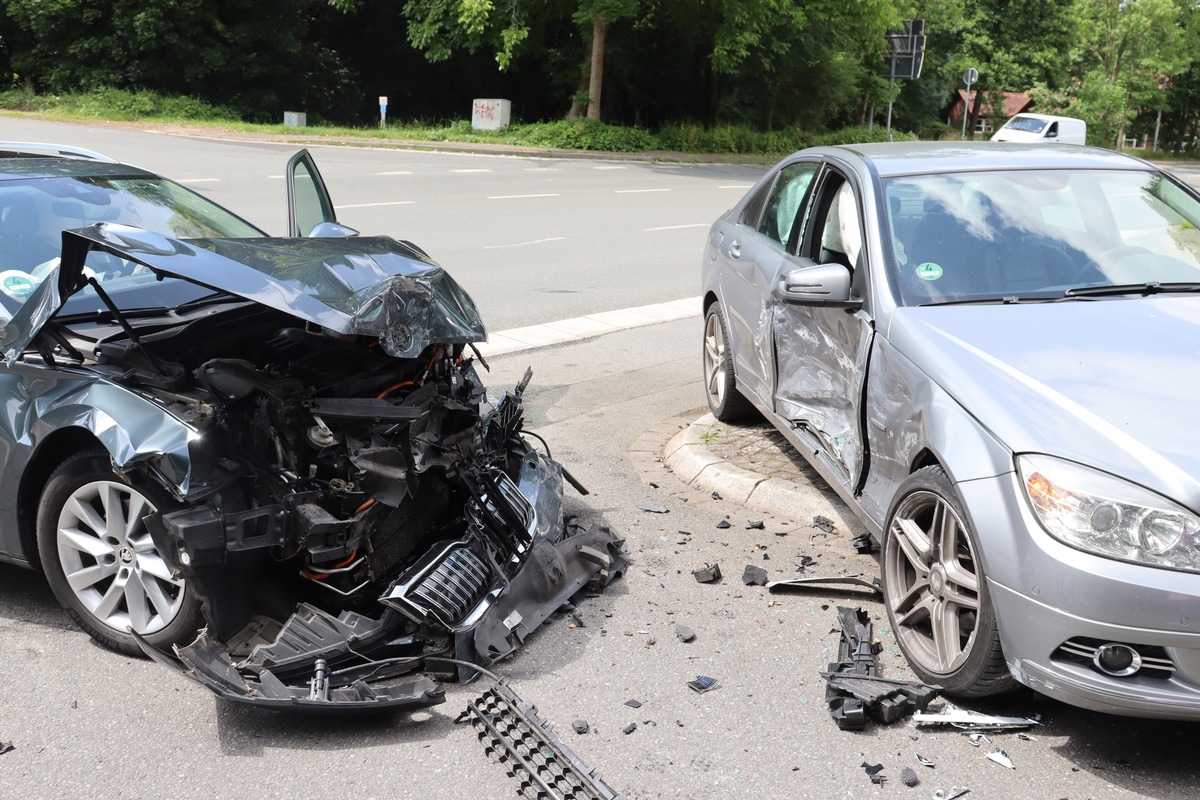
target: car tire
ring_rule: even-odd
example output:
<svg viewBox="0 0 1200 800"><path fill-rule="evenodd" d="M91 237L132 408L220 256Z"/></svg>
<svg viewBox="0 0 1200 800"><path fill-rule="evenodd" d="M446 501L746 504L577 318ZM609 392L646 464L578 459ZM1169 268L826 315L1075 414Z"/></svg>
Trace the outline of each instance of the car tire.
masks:
<svg viewBox="0 0 1200 800"><path fill-rule="evenodd" d="M882 567L883 596L892 630L911 667L922 681L942 686L946 694L961 697L979 697L1005 692L1016 686L1003 656L996 620L982 565L977 557L978 543L956 491L941 467L933 466L919 469L901 484L889 514L883 538Z"/></svg>
<svg viewBox="0 0 1200 800"><path fill-rule="evenodd" d="M131 627L151 644L162 649L192 640L201 626L201 605L183 580L173 578L141 518L148 512L178 506L166 493L151 486L133 486L114 472L107 451L98 449L79 452L55 469L44 487L38 509L37 534L40 561L51 589L67 613L89 634L106 647L134 656L143 653L128 631Z"/></svg>
<svg viewBox="0 0 1200 800"><path fill-rule="evenodd" d="M719 420L725 422L736 422L754 415L755 409L748 399L742 395L737 388L729 342L728 329L719 303L715 302L708 307L705 317L703 345L703 371L706 397L712 414Z"/></svg>

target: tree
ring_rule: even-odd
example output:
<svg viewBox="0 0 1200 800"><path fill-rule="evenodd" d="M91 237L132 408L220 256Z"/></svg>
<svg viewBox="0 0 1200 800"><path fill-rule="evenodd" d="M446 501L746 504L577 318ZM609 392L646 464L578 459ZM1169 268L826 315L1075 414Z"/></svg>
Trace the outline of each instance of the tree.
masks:
<svg viewBox="0 0 1200 800"><path fill-rule="evenodd" d="M194 95L259 117L274 116L288 104L303 99L315 90L331 96L347 77L335 55L315 44L304 46L310 19L294 0L55 0L7 0L2 11L8 40L13 68L40 90L64 92L101 87L154 90L165 93Z"/></svg>

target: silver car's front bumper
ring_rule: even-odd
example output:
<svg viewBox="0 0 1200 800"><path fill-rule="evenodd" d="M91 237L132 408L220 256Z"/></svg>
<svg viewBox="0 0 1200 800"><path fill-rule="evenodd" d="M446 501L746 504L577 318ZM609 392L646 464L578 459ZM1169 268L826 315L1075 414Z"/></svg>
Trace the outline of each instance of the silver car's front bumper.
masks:
<svg viewBox="0 0 1200 800"><path fill-rule="evenodd" d="M1200 720L1200 575L1136 565L1090 555L1062 544L1044 532L1029 508L1013 474L958 485L978 536L1008 667L1019 681L1042 693L1071 704L1107 713L1177 719ZM1088 655L1089 649L1106 644L1128 645L1143 657L1142 668L1127 676L1106 675Z"/></svg>

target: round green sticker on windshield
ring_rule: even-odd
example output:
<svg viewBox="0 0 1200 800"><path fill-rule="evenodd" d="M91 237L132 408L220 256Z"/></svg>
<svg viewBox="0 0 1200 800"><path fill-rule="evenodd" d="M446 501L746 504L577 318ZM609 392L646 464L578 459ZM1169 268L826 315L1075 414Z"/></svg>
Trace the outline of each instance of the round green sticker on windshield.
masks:
<svg viewBox="0 0 1200 800"><path fill-rule="evenodd" d="M916 267L916 275L923 280L932 281L939 279L943 276L943 270L941 266L935 263L929 262L925 262Z"/></svg>
<svg viewBox="0 0 1200 800"><path fill-rule="evenodd" d="M0 277L0 285L6 293L15 298L21 298L29 294L33 290L35 283L28 277L21 274L15 274L15 271L9 271L8 273Z"/></svg>

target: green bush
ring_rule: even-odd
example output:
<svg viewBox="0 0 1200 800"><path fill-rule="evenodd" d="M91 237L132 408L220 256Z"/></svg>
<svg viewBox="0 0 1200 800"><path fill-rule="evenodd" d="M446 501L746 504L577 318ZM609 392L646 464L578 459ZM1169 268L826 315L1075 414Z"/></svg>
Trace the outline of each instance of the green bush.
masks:
<svg viewBox="0 0 1200 800"><path fill-rule="evenodd" d="M0 93L0 107L13 110L57 113L88 118L120 120L133 120L155 118L203 121L220 120L237 120L240 116L231 109L213 105L195 98L184 96L169 96L146 90L126 90L106 88L97 88L81 93L58 95L36 95L31 91L18 89Z"/></svg>
<svg viewBox="0 0 1200 800"><path fill-rule="evenodd" d="M542 123L535 123L514 125L505 130L503 138L508 143L533 146L613 152L634 152L655 149L658 143L648 132L638 128L616 126L589 119L576 119Z"/></svg>

